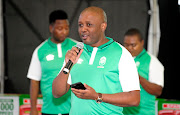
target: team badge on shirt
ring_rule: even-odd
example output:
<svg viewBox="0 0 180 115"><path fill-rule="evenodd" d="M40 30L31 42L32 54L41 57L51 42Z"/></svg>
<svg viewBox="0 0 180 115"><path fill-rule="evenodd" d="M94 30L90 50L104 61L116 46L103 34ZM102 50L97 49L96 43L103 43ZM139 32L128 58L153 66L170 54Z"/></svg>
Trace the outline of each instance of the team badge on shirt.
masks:
<svg viewBox="0 0 180 115"><path fill-rule="evenodd" d="M46 56L47 61L55 60L54 59L54 55L50 54Z"/></svg>
<svg viewBox="0 0 180 115"><path fill-rule="evenodd" d="M104 68L104 66L106 62L106 57L104 56L100 58L99 62L99 66L96 67L98 68Z"/></svg>

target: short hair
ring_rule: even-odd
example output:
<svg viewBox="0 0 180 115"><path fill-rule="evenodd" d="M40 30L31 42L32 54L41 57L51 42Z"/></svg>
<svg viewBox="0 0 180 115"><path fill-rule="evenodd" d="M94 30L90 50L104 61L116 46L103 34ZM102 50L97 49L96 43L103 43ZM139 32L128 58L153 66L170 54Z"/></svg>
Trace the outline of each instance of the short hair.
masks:
<svg viewBox="0 0 180 115"><path fill-rule="evenodd" d="M103 16L103 21L107 23L107 16L105 12L102 8L94 6L90 6L90 7L84 9L81 13L87 11L92 11L97 13Z"/></svg>
<svg viewBox="0 0 180 115"><path fill-rule="evenodd" d="M52 12L51 12L49 16L49 24L51 24L55 22L56 20L60 19L61 20L68 19L68 16L66 12L62 10L56 10Z"/></svg>
<svg viewBox="0 0 180 115"><path fill-rule="evenodd" d="M131 28L129 29L125 32L124 36L131 36L138 35L139 36L139 40L142 41L143 39L142 33L140 32L141 31L136 28Z"/></svg>

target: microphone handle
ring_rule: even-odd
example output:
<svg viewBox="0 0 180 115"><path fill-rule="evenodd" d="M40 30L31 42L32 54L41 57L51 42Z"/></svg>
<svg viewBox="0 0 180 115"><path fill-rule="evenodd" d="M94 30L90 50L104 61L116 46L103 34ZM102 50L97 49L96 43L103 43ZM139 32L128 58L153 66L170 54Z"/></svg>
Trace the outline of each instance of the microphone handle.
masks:
<svg viewBox="0 0 180 115"><path fill-rule="evenodd" d="M73 63L70 59L63 70L63 73L66 74L68 74L73 64ZM77 47L77 48L79 51L79 53L81 49ZM77 55L79 54L78 52Z"/></svg>
<svg viewBox="0 0 180 115"><path fill-rule="evenodd" d="M70 59L63 70L63 73L66 74L68 74L70 70L71 66L72 68L73 63Z"/></svg>

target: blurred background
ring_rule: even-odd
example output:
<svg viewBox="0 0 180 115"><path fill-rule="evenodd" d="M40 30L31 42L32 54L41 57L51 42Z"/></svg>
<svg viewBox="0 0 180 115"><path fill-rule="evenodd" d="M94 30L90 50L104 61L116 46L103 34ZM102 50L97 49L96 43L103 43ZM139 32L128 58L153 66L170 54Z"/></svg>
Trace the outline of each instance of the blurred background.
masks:
<svg viewBox="0 0 180 115"><path fill-rule="evenodd" d="M29 89L30 81L26 77L29 66L31 59L32 54L34 50L39 44L45 40L50 36L48 19L49 13L56 9L60 9L64 10L68 13L70 25L70 37L76 40L81 41L78 34L78 18L81 11L85 8L89 6L97 6L103 8L107 15L108 20L108 24L106 32L106 36L112 37L116 41L122 44L123 40L123 36L126 30L133 27L139 29L143 34L145 41L145 48L150 52L154 54L161 61L165 68L165 84L161 98L172 99L180 99L180 76L179 69L180 63L179 54L180 46L179 42L180 36L180 7L178 4L178 0L109 0L28 0L1 0L0 39L0 71L1 93L12 94L29 94Z"/></svg>

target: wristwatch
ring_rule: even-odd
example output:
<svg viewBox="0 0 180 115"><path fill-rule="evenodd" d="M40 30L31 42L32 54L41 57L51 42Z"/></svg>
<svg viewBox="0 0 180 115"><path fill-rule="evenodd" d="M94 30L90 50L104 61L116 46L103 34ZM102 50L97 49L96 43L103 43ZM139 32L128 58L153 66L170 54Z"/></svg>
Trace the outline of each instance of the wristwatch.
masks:
<svg viewBox="0 0 180 115"><path fill-rule="evenodd" d="M98 99L97 97L96 102L100 104L101 103L103 102L102 95L101 93L98 93Z"/></svg>

